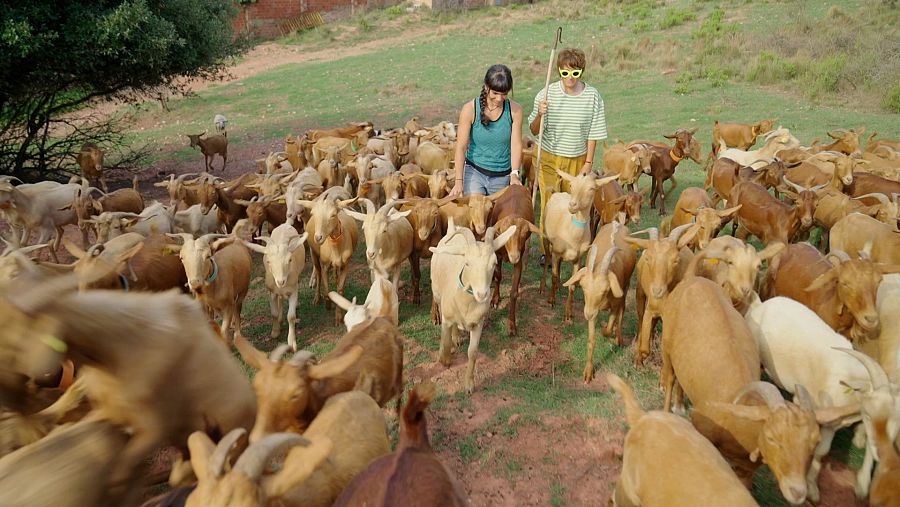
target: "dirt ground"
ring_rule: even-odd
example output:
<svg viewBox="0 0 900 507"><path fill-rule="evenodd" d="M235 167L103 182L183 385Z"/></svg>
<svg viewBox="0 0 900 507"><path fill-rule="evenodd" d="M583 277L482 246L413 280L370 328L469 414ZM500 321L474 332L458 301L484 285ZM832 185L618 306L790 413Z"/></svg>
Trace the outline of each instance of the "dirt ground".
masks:
<svg viewBox="0 0 900 507"><path fill-rule="evenodd" d="M500 420L504 408L516 403L514 397L488 393L482 388L511 372L550 376L560 353L561 331L550 326L549 310L537 305L537 312L545 311L547 319L538 315L512 348L500 351L494 359L480 352L477 362L477 391L467 398L451 396L462 390L466 363L464 349L456 352L452 366L447 369L435 361L426 362L406 371L407 378L415 381L432 380L449 396L449 401L428 414L429 429L442 460L460 480L475 506L606 505L619 474L625 434L624 418L620 415L612 419L585 416L565 417L544 413L523 420L516 414ZM352 54L360 54L374 48L416 36L414 31L405 35L361 44L348 50L303 52L296 48L270 44L259 45L230 70L231 76L226 81L241 79L286 63L338 58ZM854 473L843 463L826 460L820 479L823 507L863 505L853 495ZM167 160L140 173L142 193L167 200L164 191L151 185L163 175L201 171L204 157L198 151L195 159L185 162ZM278 140L251 138L230 153L229 168L223 173L213 172L226 178L235 177L256 159L265 156ZM410 339L406 348L407 361L423 350L436 359L436 350L426 350ZM476 457L463 457L457 444L465 440L474 447ZM587 389L607 392L605 381L598 377ZM492 312L493 319L506 317L504 297L503 308ZM337 337L338 328L334 328L315 338ZM211 83L196 82L191 85L196 92L205 89ZM80 236L70 227L66 234L80 245ZM130 184L120 176L114 188Z"/></svg>

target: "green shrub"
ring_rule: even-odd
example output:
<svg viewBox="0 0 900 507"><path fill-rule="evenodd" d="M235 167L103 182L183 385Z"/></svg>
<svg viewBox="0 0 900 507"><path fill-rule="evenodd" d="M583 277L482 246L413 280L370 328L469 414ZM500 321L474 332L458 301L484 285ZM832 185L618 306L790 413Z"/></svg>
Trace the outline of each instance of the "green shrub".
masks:
<svg viewBox="0 0 900 507"><path fill-rule="evenodd" d="M389 7L384 11L390 19L394 19L406 13L406 8L404 4L398 4Z"/></svg>
<svg viewBox="0 0 900 507"><path fill-rule="evenodd" d="M883 107L893 113L900 113L900 84L896 84L890 88L884 96L882 102Z"/></svg>
<svg viewBox="0 0 900 507"><path fill-rule="evenodd" d="M807 93L812 98L818 97L824 93L833 93L838 91L843 69L846 63L846 54L840 53L835 55L827 56L823 58L811 61L806 70L804 78Z"/></svg>
<svg viewBox="0 0 900 507"><path fill-rule="evenodd" d="M725 11L717 6L710 14L692 33L692 37L697 40L706 41L713 41L718 39L727 34L736 32L737 26L732 23L724 23Z"/></svg>
<svg viewBox="0 0 900 507"><path fill-rule="evenodd" d="M659 28L664 30L665 29L681 25L689 21L695 20L696 16L693 10L681 8L667 9L667 11L659 24Z"/></svg>
<svg viewBox="0 0 900 507"><path fill-rule="evenodd" d="M633 24L631 28L631 32L637 33L644 32L650 30L652 24L648 20L644 19L640 19Z"/></svg>
<svg viewBox="0 0 900 507"><path fill-rule="evenodd" d="M366 32L371 31L372 27L371 23L364 17L360 17L357 23L358 28L362 32Z"/></svg>
<svg viewBox="0 0 900 507"><path fill-rule="evenodd" d="M773 52L766 50L762 50L757 56L756 61L747 69L745 78L749 81L764 84L769 84L793 79L797 77L799 73L799 66L795 63Z"/></svg>

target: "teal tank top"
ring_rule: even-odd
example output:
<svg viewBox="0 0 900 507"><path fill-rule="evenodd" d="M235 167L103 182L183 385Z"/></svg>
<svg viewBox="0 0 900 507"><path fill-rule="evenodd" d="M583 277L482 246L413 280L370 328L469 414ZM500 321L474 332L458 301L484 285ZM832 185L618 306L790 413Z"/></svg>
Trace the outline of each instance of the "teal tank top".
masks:
<svg viewBox="0 0 900 507"><path fill-rule="evenodd" d="M477 98L474 102L475 108L475 120L472 125L470 139L466 156L466 161L477 168L492 172L508 173L511 168L511 149L510 142L512 127L512 119L509 100L504 100L502 115L496 120L488 123L487 128L480 122L481 112L480 102Z"/></svg>

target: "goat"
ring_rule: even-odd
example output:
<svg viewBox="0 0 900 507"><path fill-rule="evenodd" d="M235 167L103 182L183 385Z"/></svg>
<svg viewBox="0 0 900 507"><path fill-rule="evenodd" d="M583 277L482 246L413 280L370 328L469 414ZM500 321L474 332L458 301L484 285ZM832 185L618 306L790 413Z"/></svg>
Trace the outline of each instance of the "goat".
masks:
<svg viewBox="0 0 900 507"><path fill-rule="evenodd" d="M786 129L780 127L771 131L764 135L766 142L762 147L756 150L744 150L736 148L729 148L724 145L724 140L719 140L719 149L717 154L717 158L728 158L742 165L757 168L773 161L777 153L781 150L790 149L800 146L799 141Z"/></svg>
<svg viewBox="0 0 900 507"><path fill-rule="evenodd" d="M178 252L186 273L188 288L211 312L210 318L219 312L222 317L222 337L227 343L231 343L230 335L241 335L241 313L244 299L249 288L252 259L247 248L234 237L218 234L209 234L196 238L186 233L166 235L172 238L182 238L183 244L169 246L171 250Z"/></svg>
<svg viewBox="0 0 900 507"><path fill-rule="evenodd" d="M883 274L900 272L900 266L880 266L868 260L852 260L843 251L834 250L826 257L809 244L802 243L788 246L771 264L766 276L764 297L786 296L807 306L833 329L854 342L863 342L877 337L880 332L880 324L875 303L876 293Z"/></svg>
<svg viewBox="0 0 900 507"><path fill-rule="evenodd" d="M179 201L184 202L188 207L199 203L199 187L191 184L196 183L197 179L190 182L184 181L188 177L198 176L198 173L187 173L180 175L177 178L173 172L168 180L154 183L153 186L166 189L170 197L169 205L176 205Z"/></svg>
<svg viewBox="0 0 900 507"><path fill-rule="evenodd" d="M714 122L712 146L712 154L717 155L722 143L728 148L733 147L742 150L747 150L754 145L758 136L766 134L773 129L776 119L767 119L754 124L734 123L721 123L717 120Z"/></svg>
<svg viewBox="0 0 900 507"><path fill-rule="evenodd" d="M57 251L61 242L63 225L77 224L77 218L73 210L64 208L72 202L76 192L82 188L78 184L53 185L33 185L25 188L13 186L9 181L0 181L0 209L8 214L14 213L14 219L9 221L22 225L22 234L18 241L18 246L27 246L32 231L39 231L39 236L36 243L43 244L54 234L54 240L50 249L50 254L54 262L58 262Z"/></svg>
<svg viewBox="0 0 900 507"><path fill-rule="evenodd" d="M367 208L365 214L349 210L343 211L348 215L356 220L361 221L366 244L366 258L374 281L376 271L385 277L390 277L395 287L399 286L401 264L410 258L413 245L413 229L409 221L404 218L410 214L410 210L397 213L394 208L395 201L391 200L376 211L374 203L367 199L361 199Z"/></svg>
<svg viewBox="0 0 900 507"><path fill-rule="evenodd" d="M82 175L89 181L90 185L95 186L99 185L102 189L104 193L108 192L107 181L103 169L104 152L94 143L88 142L83 145L80 151L75 157L76 162L80 167Z"/></svg>
<svg viewBox="0 0 900 507"><path fill-rule="evenodd" d="M291 433L274 433L252 443L240 456L231 471L225 469L225 458L235 443L242 439L243 433L238 431L228 435L216 447L204 434L196 433L191 437L191 460L199 479L198 485L186 502L185 507L261 507L272 505L291 507L326 507L331 505L347 484L373 460L389 452L390 448L383 416L376 403L364 393L349 392L337 395L329 400L319 415L302 436ZM270 475L263 474L270 459L284 451L288 451L280 471Z"/></svg>
<svg viewBox="0 0 900 507"><path fill-rule="evenodd" d="M599 230L588 255L588 266L580 269L563 285L567 287L580 282L585 297L584 314L588 324L588 339L586 363L582 379L589 383L593 378L593 355L596 338L596 320L600 310L607 310L609 315L605 329L601 332L606 336L611 336L615 332L617 345L624 345L622 331L625 306L625 296L636 261L635 253L623 239L629 234L628 229L617 222L605 225ZM595 269L598 259L602 259L599 264L599 270Z"/></svg>
<svg viewBox="0 0 900 507"><path fill-rule="evenodd" d="M830 249L843 251L852 257L860 257L864 253L874 262L893 265L900 265L900 230L861 213L850 213L835 224L830 231L829 243Z"/></svg>
<svg viewBox="0 0 900 507"><path fill-rule="evenodd" d="M786 402L774 386L760 381L760 358L754 338L745 320L733 307L729 299L714 282L698 277L691 277L679 283L663 303L662 361L661 380L666 391L664 408L667 412L672 405L673 390L681 388L693 404L691 419L698 431L709 439L730 462L740 478L748 485L757 466L755 462L760 454L773 473L783 496L792 504L802 504L808 493L806 480L811 456L820 439L819 423L827 424L846 415L846 410L824 409L814 411L808 396L801 396L799 405ZM759 395L766 404L744 404L740 401L750 393Z"/></svg>
<svg viewBox="0 0 900 507"><path fill-rule="evenodd" d="M238 427L250 427L254 421L255 401L251 387L230 353L215 336L210 326L202 325L207 319L198 302L172 291L163 293L128 293L104 291L73 292L79 281L72 275L50 279L27 287L10 287L4 291L0 304L4 325L0 333L0 342L4 351L16 351L13 370L32 377L58 363L64 353L83 365L81 375L91 377L85 384L85 393L95 410L94 417L128 429L131 437L124 449L117 453L110 483L117 486L124 484L130 474L156 447L163 445L181 445L193 430L226 432Z"/></svg>
<svg viewBox="0 0 900 507"><path fill-rule="evenodd" d="M421 275L419 259L424 258L430 258L432 254L429 248L436 246L444 235L445 229L440 207L451 202L454 197L447 196L439 200L433 198L409 199L402 209L409 207L410 212L407 218L414 231L412 249L410 256L412 295L412 302L416 305L420 304L420 285Z"/></svg>
<svg viewBox="0 0 900 507"><path fill-rule="evenodd" d="M883 276L883 282L879 285L876 300L876 305L881 325L881 335L876 339L860 344L858 348L877 361L894 381L900 383L900 314L896 310L900 304L900 274L891 274Z"/></svg>
<svg viewBox="0 0 900 507"><path fill-rule="evenodd" d="M694 248L705 248L713 238L717 236L719 232L736 214L741 208L740 204L732 208L717 210L704 189L697 187L687 187L681 194L676 204L674 212L668 225L669 228L675 228L687 224L696 224L697 232L688 246Z"/></svg>
<svg viewBox="0 0 900 507"><path fill-rule="evenodd" d="M631 388L615 374L609 373L606 380L623 400L627 422L631 426L624 443L622 470L614 491L611 505L623 507L632 505L673 507L705 505L714 500L716 504L732 506L756 506L755 501L713 445L682 417L660 411L644 412L637 401Z"/></svg>
<svg viewBox="0 0 900 507"><path fill-rule="evenodd" d="M445 366L449 366L451 361L451 339L454 344L459 343L458 334L461 329L470 332L465 387L470 394L473 390L476 356L486 315L490 306L491 278L497 262L495 251L504 246L517 231L515 224L495 238L492 226L486 230L483 242L477 241L471 230L461 227L457 228L451 218L446 234L436 247L431 247L431 281L433 297L432 314L440 316L441 338L439 361Z"/></svg>
<svg viewBox="0 0 900 507"><path fill-rule="evenodd" d="M488 221L500 235L514 224L517 228L515 233L498 253L498 259L493 278L493 292L491 300L491 308L498 308L500 300L500 288L502 277L503 262L506 261L512 264L513 269L507 325L508 335L513 336L517 335L516 315L521 278L524 262L523 258L531 233L539 234L539 230L534 224L534 210L531 202L529 190L521 185L514 185L507 188L496 200L491 210Z"/></svg>
<svg viewBox="0 0 900 507"><path fill-rule="evenodd" d="M575 177L557 169L557 174L569 183L571 192L555 192L550 198L545 207L542 223L543 231L544 251L550 253L550 263L544 265L540 288L541 292L545 290L548 267L552 264L552 284L548 297L548 303L554 307L560 283L560 268L563 261L573 263L573 273L581 267L581 257L590 249L590 231L588 225L596 191L605 184L616 179L618 175L599 178L592 173ZM565 321L571 324L573 313L574 287L570 286L565 306Z"/></svg>
<svg viewBox="0 0 900 507"><path fill-rule="evenodd" d="M288 302L287 318L288 326L288 343L293 351L297 351L296 334L296 310L300 276L305 264L305 251L304 244L307 238L307 233L299 234L293 226L283 223L273 230L271 236L257 238L265 243L264 247L248 242L244 242L245 247L262 254L266 272L266 286L270 293L270 309L274 320L270 335L273 339L280 336L284 299Z"/></svg>
<svg viewBox="0 0 900 507"><path fill-rule="evenodd" d="M268 433L283 431L300 432L309 425L320 412L328 399L338 394L355 389L364 392L382 407L397 395L399 411L399 396L402 392L403 338L396 326L388 318L378 317L358 325L339 339L334 349L318 363L309 351L296 352L289 361L280 361L288 346L279 346L267 360L264 353L256 349L242 336L235 339L235 346L248 365L258 370L253 381L259 407L255 425L250 435L250 441L256 441Z"/></svg>
<svg viewBox="0 0 900 507"><path fill-rule="evenodd" d="M642 147L650 149L652 154L650 161L650 166L652 179L650 197L650 208L657 208L657 197L659 197L659 216L665 215L665 200L666 194L671 192L677 184L674 175L677 165L683 158L688 157L700 164L700 149L699 144L692 136L698 130L694 128L689 130L679 129L672 135L664 135L665 139L675 139L675 145L671 147L665 144L661 145L637 141L628 146L633 151L637 151ZM667 179L672 181L668 193L664 188L664 183Z"/></svg>
<svg viewBox="0 0 900 507"><path fill-rule="evenodd" d="M696 275L712 280L724 289L737 310L744 313L757 286L758 276L762 262L770 260L788 245L778 242L768 245L761 251L757 252L753 246L731 236L721 236L711 240L707 246L695 255L687 269L685 277Z"/></svg>
<svg viewBox="0 0 900 507"><path fill-rule="evenodd" d="M238 203L239 200L247 201L257 195L255 190L249 186L257 180L258 175L251 173L246 173L233 180L226 182L220 178L214 178L208 175L199 180L199 202L203 214L209 213L213 205L217 205L219 221L223 223L229 232L238 220L246 217L246 207Z"/></svg>
<svg viewBox="0 0 900 507"><path fill-rule="evenodd" d="M438 459L429 442L425 410L436 394L436 389L433 383L422 383L413 388L400 417L400 437L395 451L374 461L348 484L335 503L335 507L365 506L426 505L456 507L464 507L470 504L464 490L452 474Z"/></svg>
<svg viewBox="0 0 900 507"><path fill-rule="evenodd" d="M158 202L155 201L138 214L126 212L116 212L106 211L101 213L93 218L81 221L95 227L96 238L98 243L104 243L120 235L130 232L136 232L146 236L152 233L172 233L174 220L170 210Z"/></svg>
<svg viewBox="0 0 900 507"><path fill-rule="evenodd" d="M399 300L395 286L386 278L376 272L374 280L362 305L357 304L355 296L351 302L335 291L329 292L329 297L334 303L345 311L344 324L348 332L358 325L370 319L381 317L387 317L395 326L399 325Z"/></svg>
<svg viewBox="0 0 900 507"><path fill-rule="evenodd" d="M603 157L603 175L619 174L619 183L633 191L637 189L638 179L642 173L651 174L651 153L649 148L644 146L637 146L633 151L629 149L622 142L609 147L604 146Z"/></svg>
<svg viewBox="0 0 900 507"><path fill-rule="evenodd" d="M173 232L178 233L188 233L194 236L200 236L213 233L221 232L222 226L218 218L218 207L214 204L208 213L203 215L200 204L195 204L185 209L174 213L172 217L173 221Z"/></svg>
<svg viewBox="0 0 900 507"><path fill-rule="evenodd" d="M632 235L622 238L628 243L644 251L637 265L637 283L635 287L635 301L639 326L634 362L636 366L642 364L651 351L651 342L653 330L660 317L660 308L663 300L682 278L692 258L691 251L684 246L692 240L697 231L690 223L675 229L666 237L660 239L657 229L653 228L648 229L649 239L636 238Z"/></svg>
<svg viewBox="0 0 900 507"><path fill-rule="evenodd" d="M190 134L187 135L190 141L190 148L198 147L204 156L205 162L205 171L210 172L214 169L212 163L216 154L223 158L223 164L222 171L224 172L227 162L227 156L228 140L225 134L221 134L214 135L206 138L200 138L207 133L205 132L196 135Z"/></svg>
<svg viewBox="0 0 900 507"><path fill-rule="evenodd" d="M591 229L594 234L599 224L610 224L615 220L624 225L630 222L637 224L641 219L640 210L644 194L637 192L625 192L621 184L617 181L610 181L599 188L594 197L594 209L598 212L592 217Z"/></svg>
<svg viewBox="0 0 900 507"><path fill-rule="evenodd" d="M759 184L748 181L741 181L732 188L730 205L741 205L736 217L737 237L744 240L751 234L757 237L765 244L779 241L787 244L800 233L807 230L812 226L817 196L816 192L825 186L809 188L801 187L785 179L784 181L794 187L797 192L785 191L785 193L795 201L797 205L791 206L776 199Z"/></svg>

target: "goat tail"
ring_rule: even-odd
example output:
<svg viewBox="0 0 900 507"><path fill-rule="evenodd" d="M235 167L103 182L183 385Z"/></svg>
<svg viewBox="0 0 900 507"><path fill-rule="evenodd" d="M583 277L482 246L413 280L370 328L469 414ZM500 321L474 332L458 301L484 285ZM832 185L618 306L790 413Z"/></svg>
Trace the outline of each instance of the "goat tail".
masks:
<svg viewBox="0 0 900 507"><path fill-rule="evenodd" d="M623 381L620 377L613 373L608 373L606 377L609 384L622 398L624 402L626 417L630 426L634 426L645 413L636 399L633 391L629 385Z"/></svg>
<svg viewBox="0 0 900 507"><path fill-rule="evenodd" d="M428 380L415 386L410 392L406 403L400 415L401 437L401 441L405 441L409 444L423 444L428 445L427 438L427 432L421 431L424 427L425 421L425 410L436 395L436 385ZM425 438L425 442L420 441Z"/></svg>

